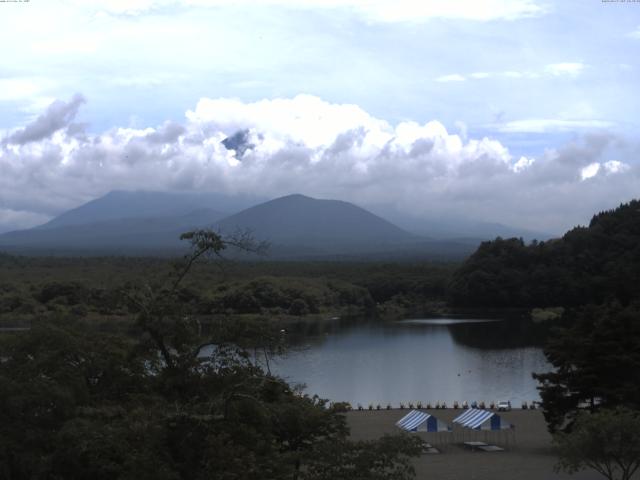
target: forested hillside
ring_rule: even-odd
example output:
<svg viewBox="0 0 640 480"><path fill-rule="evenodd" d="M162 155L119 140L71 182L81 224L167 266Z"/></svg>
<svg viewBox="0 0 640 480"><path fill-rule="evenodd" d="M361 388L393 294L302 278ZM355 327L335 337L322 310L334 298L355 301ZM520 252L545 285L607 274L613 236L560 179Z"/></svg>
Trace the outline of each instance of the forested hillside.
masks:
<svg viewBox="0 0 640 480"><path fill-rule="evenodd" d="M626 304L632 299L640 297L640 200L634 200L613 210L601 212L593 217L588 227L576 227L558 239L526 245L522 239L501 239L482 243L478 250L455 272L450 285L451 303L461 306L519 307L576 306L591 303L601 303L614 299Z"/></svg>

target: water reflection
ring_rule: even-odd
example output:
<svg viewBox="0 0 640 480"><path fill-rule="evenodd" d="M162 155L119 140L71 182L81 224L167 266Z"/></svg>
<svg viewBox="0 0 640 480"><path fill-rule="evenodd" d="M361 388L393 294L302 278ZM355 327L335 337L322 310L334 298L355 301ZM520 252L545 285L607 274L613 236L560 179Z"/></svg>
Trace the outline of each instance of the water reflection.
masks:
<svg viewBox="0 0 640 480"><path fill-rule="evenodd" d="M436 319L412 319L408 321L380 323L368 322L334 322L319 330L317 335L297 337L296 348L285 357L275 360L275 371L290 381L307 384L307 391L334 400L345 400L354 404L415 402L469 400L487 401L510 400L517 406L521 401L539 399L531 372L548 371L548 366L540 347L533 342L531 333L536 327L511 320L499 321L474 318L440 318Z"/></svg>
<svg viewBox="0 0 640 480"><path fill-rule="evenodd" d="M401 320L395 323L402 325L402 324L409 325L458 325L463 324L486 323L500 322L504 320L498 319L473 319L451 318L428 318L426 319L409 319Z"/></svg>

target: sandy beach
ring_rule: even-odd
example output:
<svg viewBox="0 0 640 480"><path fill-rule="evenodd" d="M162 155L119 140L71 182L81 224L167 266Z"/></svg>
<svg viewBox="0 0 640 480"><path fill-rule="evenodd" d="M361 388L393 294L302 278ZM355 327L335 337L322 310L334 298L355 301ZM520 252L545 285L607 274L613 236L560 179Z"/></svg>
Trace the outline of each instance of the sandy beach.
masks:
<svg viewBox="0 0 640 480"><path fill-rule="evenodd" d="M414 462L417 479L433 479L454 480L463 479L486 480L504 480L517 479L528 480L567 479L592 480L604 478L592 471L584 471L571 475L554 473L553 468L556 462L556 458L552 451L551 438L547 431L542 413L538 410L515 410L508 412L500 412L501 417L515 426L515 443L511 440L506 446L502 435L502 441L498 441L498 436L492 437L496 440L487 442L509 448L499 452L468 451L459 443L443 443L439 446L441 454L424 454ZM386 433L399 433L394 423L407 414L409 410L382 410L380 411L353 411L346 414L352 438L356 440L366 440L378 438ZM448 423L463 411L448 409L446 410L423 410ZM435 434L419 434L435 446ZM478 439L483 440L481 432Z"/></svg>

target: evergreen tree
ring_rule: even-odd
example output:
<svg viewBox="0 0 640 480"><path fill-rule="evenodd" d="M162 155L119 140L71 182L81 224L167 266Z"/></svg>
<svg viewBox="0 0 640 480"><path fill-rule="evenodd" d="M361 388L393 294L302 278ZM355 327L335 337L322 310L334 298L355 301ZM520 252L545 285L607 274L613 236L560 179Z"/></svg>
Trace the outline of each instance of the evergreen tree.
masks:
<svg viewBox="0 0 640 480"><path fill-rule="evenodd" d="M556 329L549 338L545 351L547 358L554 367L554 371L533 375L541 384L539 388L543 403L544 412L550 431L570 428L581 407L593 410L603 407L626 406L632 408L640 408L640 304L633 304L625 307L615 303L610 305L584 307L568 319L569 326Z"/></svg>

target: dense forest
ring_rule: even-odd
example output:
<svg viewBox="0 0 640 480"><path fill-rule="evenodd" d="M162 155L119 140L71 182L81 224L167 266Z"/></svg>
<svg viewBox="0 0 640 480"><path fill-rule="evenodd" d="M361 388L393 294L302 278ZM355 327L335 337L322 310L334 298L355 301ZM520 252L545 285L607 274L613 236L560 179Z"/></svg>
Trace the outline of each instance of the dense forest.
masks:
<svg viewBox="0 0 640 480"><path fill-rule="evenodd" d="M388 436L376 441L350 442L342 407L303 393L270 373L268 365L259 361L286 347L278 330L272 323L252 321L242 316L218 319L204 332L198 315L202 298L191 294L186 281L199 262L226 249L227 241L211 231L198 231L182 235L192 245L189 256L151 277L130 278L126 284L105 291L79 283L39 283L23 278L22 289L30 293L24 304L24 291L4 294L5 307L32 316L29 331L4 332L0 342L0 479L198 479L211 478L247 480L290 478L294 480L363 479L405 480L413 476L409 458L421 453L421 441L409 436ZM265 308L281 309L279 302L267 303L266 295L292 296L289 312L301 299L307 308L322 308L312 300L328 294L330 305L359 302L367 290L326 283L312 285L251 280L245 288ZM213 308L235 309L246 300L243 287L224 289ZM114 329L107 316L122 308L122 327ZM95 322L89 313L99 314L102 322ZM4 258L10 264L29 260ZM15 268L16 278L23 269ZM15 298L15 306L6 298Z"/></svg>
<svg viewBox="0 0 640 480"><path fill-rule="evenodd" d="M584 409L612 411L621 407L638 411L640 404L640 201L634 200L613 210L602 212L593 217L588 227L576 227L559 239L546 242L533 242L527 246L521 239L499 239L485 243L453 274L449 289L450 300L455 305L529 308L534 307L560 307L561 317L556 316L546 340L545 354L555 370L548 372L538 372L533 375L539 381L545 416L550 432L570 431Z"/></svg>
<svg viewBox="0 0 640 480"><path fill-rule="evenodd" d="M194 314L206 318L224 316L261 316L273 321L328 318L347 315L390 315L412 310L425 310L442 307L446 299L447 284L457 264L428 262L418 263L386 263L233 261L220 260L195 265L181 286L181 301L189 303ZM0 327L28 325L33 319L63 314L76 318L109 325L127 322L132 312L122 298L121 291L131 284L150 283L171 273L176 261L164 258L74 257L25 257L0 254Z"/></svg>
<svg viewBox="0 0 640 480"><path fill-rule="evenodd" d="M562 238L543 242L533 242L527 245L522 239L498 239L488 242L483 242L475 253L469 257L453 276L449 292L453 305L483 307L522 307L527 308L557 306L571 307L592 303L598 304L615 299L625 304L640 297L640 201L634 200L613 210L599 213L593 217L588 227L577 227L567 232Z"/></svg>
<svg viewBox="0 0 640 480"><path fill-rule="evenodd" d="M252 479L409 479L413 471L408 459L422 451L418 439L397 435L367 442L350 442L341 404L331 405L321 398L310 397L270 373L268 358L287 349L288 345L280 330L284 323L298 320L312 325L341 315L374 315L400 311L425 299L437 306L445 302L446 286L455 265L440 263L407 264L306 262L226 261L220 255L228 244L214 232L198 231L185 236L192 250L185 259L95 257L79 258L40 258L0 255L0 405L0 478L23 479L55 478ZM203 355L203 346L214 346L210 354Z"/></svg>

